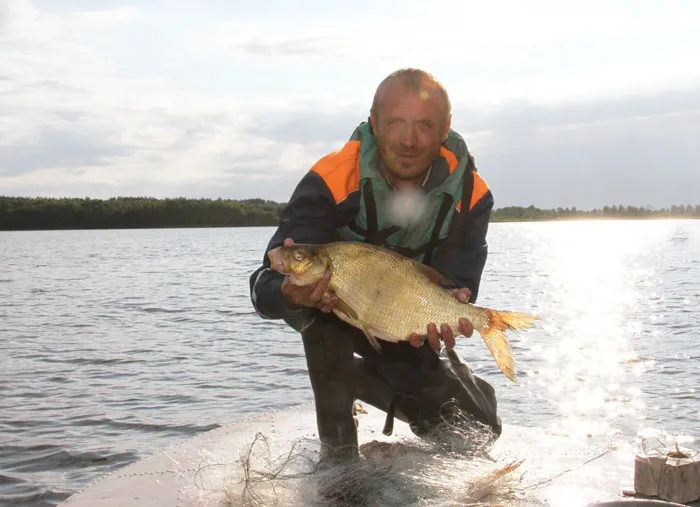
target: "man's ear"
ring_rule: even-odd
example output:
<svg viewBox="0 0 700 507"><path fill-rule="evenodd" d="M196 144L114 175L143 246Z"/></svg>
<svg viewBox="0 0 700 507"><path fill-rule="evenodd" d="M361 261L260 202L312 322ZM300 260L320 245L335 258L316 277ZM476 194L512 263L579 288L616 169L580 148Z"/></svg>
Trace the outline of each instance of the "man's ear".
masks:
<svg viewBox="0 0 700 507"><path fill-rule="evenodd" d="M451 126L451 122L452 116L450 113L447 118L443 129L442 138L442 142L446 142Z"/></svg>
<svg viewBox="0 0 700 507"><path fill-rule="evenodd" d="M376 115L374 111L370 111L370 114L368 119L373 133L376 132L377 128L377 120Z"/></svg>

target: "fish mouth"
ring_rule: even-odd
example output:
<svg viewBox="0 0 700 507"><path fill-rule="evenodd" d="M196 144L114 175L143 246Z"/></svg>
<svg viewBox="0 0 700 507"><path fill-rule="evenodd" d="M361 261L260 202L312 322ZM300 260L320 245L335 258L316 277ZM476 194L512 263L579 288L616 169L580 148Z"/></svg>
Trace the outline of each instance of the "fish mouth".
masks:
<svg viewBox="0 0 700 507"><path fill-rule="evenodd" d="M268 252L268 258L270 262L270 268L275 271L285 274L287 274L287 271L282 252L280 247L276 247Z"/></svg>

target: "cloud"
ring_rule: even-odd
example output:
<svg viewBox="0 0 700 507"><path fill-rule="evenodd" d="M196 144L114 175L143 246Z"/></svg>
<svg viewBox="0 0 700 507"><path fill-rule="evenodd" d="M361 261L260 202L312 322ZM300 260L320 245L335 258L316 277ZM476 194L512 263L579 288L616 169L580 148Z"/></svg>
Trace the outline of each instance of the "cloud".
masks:
<svg viewBox="0 0 700 507"><path fill-rule="evenodd" d="M11 145L0 150L0 177L15 177L32 173L43 169L62 168L83 173L89 167L112 165L113 157L128 157L133 155L137 147L111 141L110 137L116 132L107 125L102 125L99 121L83 120L80 128L74 122L57 119L52 124L42 125L34 135L22 141L15 140Z"/></svg>
<svg viewBox="0 0 700 507"><path fill-rule="evenodd" d="M180 195L204 195L206 189L222 197L249 197L252 193L271 192L274 185L289 181L288 173L294 173L297 179L327 148L322 142L303 144L294 140L276 139L247 130L248 121L244 111L234 109L215 112L204 110L179 111L157 107L121 107L105 105L81 109L72 104L69 108L54 104L54 108L30 116L22 109L0 115L0 185L4 192L55 195L81 195L89 188L95 196L124 195L134 192L164 197L176 192ZM43 91L60 95L60 89L48 86ZM278 199L284 199L283 191L275 194Z"/></svg>
<svg viewBox="0 0 700 507"><path fill-rule="evenodd" d="M700 131L700 87L557 104L540 104L522 101L478 109L460 106L454 110L453 127L463 134L476 158L480 170L495 192L498 206L519 205L597 207L612 204L667 206L675 204L700 202L700 151L695 134ZM299 143L306 145L321 141L328 151L347 138L355 125L366 118L363 110L339 110L328 113L301 109L270 116L248 128L257 135L283 143Z"/></svg>
<svg viewBox="0 0 700 507"><path fill-rule="evenodd" d="M5 0L0 6L0 35L7 36L17 32L22 29L32 25L37 15L36 11L28 0Z"/></svg>
<svg viewBox="0 0 700 507"><path fill-rule="evenodd" d="M138 12L134 6L120 6L113 9L98 11L89 11L75 12L71 14L72 20L80 24L80 26L90 30L99 30L108 26L112 26L130 22L137 18Z"/></svg>
<svg viewBox="0 0 700 507"><path fill-rule="evenodd" d="M31 195L137 195L287 199L299 179L317 159L346 141L357 124L367 118L372 93L380 78L400 65L417 65L433 70L448 86L454 102L454 125L467 139L482 172L494 190L498 207L511 204L585 207L616 203L660 206L700 200L697 142L700 70L689 65L699 30L690 4L687 17L640 6L635 17L627 19L623 8L609 7L603 17L593 8L515 4L504 19L501 6L434 2L428 11L416 11L425 3L409 2L398 10L384 3L368 10L362 0L352 6L279 4L263 13L230 2L198 9L174 2L167 11L144 2L133 8L105 1L97 11L94 3L73 0L77 13L57 2L50 13L24 0L5 0L0 20L0 193ZM457 28L424 34L424 25L443 26L447 15ZM292 26L287 20L292 13L300 21Z"/></svg>
<svg viewBox="0 0 700 507"><path fill-rule="evenodd" d="M498 206L519 205L596 207L611 204L666 206L681 203L695 204L700 196L700 152L695 137L700 128L700 88L639 97L623 97L592 102L542 106L530 103L515 103L496 108L477 110L455 109L453 126L466 137L481 172L493 189ZM175 115L164 110L124 111L114 125L81 118L77 111L64 112L64 117L75 121L56 122L52 136L40 139L34 156L63 162L65 172L87 166L92 167L69 188L79 195L88 190L95 195L177 195L245 198L260 197L285 201L300 178L317 159L346 140L358 122L366 117L358 110L338 110L331 113L289 110L239 124L234 113ZM42 173L36 181L16 179L16 191L36 185L48 192L56 188ZM72 129L80 123L94 134L94 138L60 137L56 128ZM55 143L69 138L65 148L74 158L56 157Z"/></svg>
<svg viewBox="0 0 700 507"><path fill-rule="evenodd" d="M255 41L241 43L233 46L235 49L239 49L243 52L255 56L263 56L272 55L279 56L312 55L328 55L328 51L323 43L323 39L317 37L313 38L296 39L273 42Z"/></svg>
<svg viewBox="0 0 700 507"><path fill-rule="evenodd" d="M354 125L367 120L369 113L369 101L365 107L346 107L333 110L329 108L317 106L313 107L289 108L266 113L252 119L247 131L256 136L283 142L297 143L301 145L321 144L327 148L349 139Z"/></svg>
<svg viewBox="0 0 700 507"><path fill-rule="evenodd" d="M456 118L466 118L461 124L468 137L471 130L482 131L473 146L479 167L493 188L498 205L518 205L598 207L608 204L667 206L680 203L693 204L700 202L700 148L695 140L700 127L700 87L687 90L670 90L645 96L624 97L559 105L511 104L491 111L474 114L464 111Z"/></svg>

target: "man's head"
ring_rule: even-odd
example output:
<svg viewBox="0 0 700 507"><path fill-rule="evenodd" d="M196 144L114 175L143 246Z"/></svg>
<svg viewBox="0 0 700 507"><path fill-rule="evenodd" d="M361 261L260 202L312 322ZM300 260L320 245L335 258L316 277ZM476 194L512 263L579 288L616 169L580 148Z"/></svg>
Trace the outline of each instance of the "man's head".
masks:
<svg viewBox="0 0 700 507"><path fill-rule="evenodd" d="M441 143L446 139L451 123L451 107L449 97L445 89L430 73L417 69L402 69L392 73L381 82L376 91L370 114L370 120L377 142L378 148L389 177L396 182L403 181L420 180L432 162L439 155Z"/></svg>

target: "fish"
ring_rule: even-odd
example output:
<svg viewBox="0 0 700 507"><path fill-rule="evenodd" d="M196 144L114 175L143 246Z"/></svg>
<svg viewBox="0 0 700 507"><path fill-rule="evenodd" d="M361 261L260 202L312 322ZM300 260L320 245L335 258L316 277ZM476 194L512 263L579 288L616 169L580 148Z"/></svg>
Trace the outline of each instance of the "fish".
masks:
<svg viewBox="0 0 700 507"><path fill-rule="evenodd" d="M496 310L460 301L444 285L450 281L435 269L385 247L357 241L342 241L323 244L297 244L272 248L267 252L271 269L285 275L291 284L303 286L317 283L329 269L330 277L326 297L334 296L337 301L332 310L340 319L361 330L375 349L381 353L381 346L377 339L392 342L408 341L413 333L426 338L427 323L448 324L453 329L459 329L459 318L467 318L482 338L501 371L512 381L516 382L516 363L505 331L532 327L539 316L527 313L504 310Z"/></svg>

